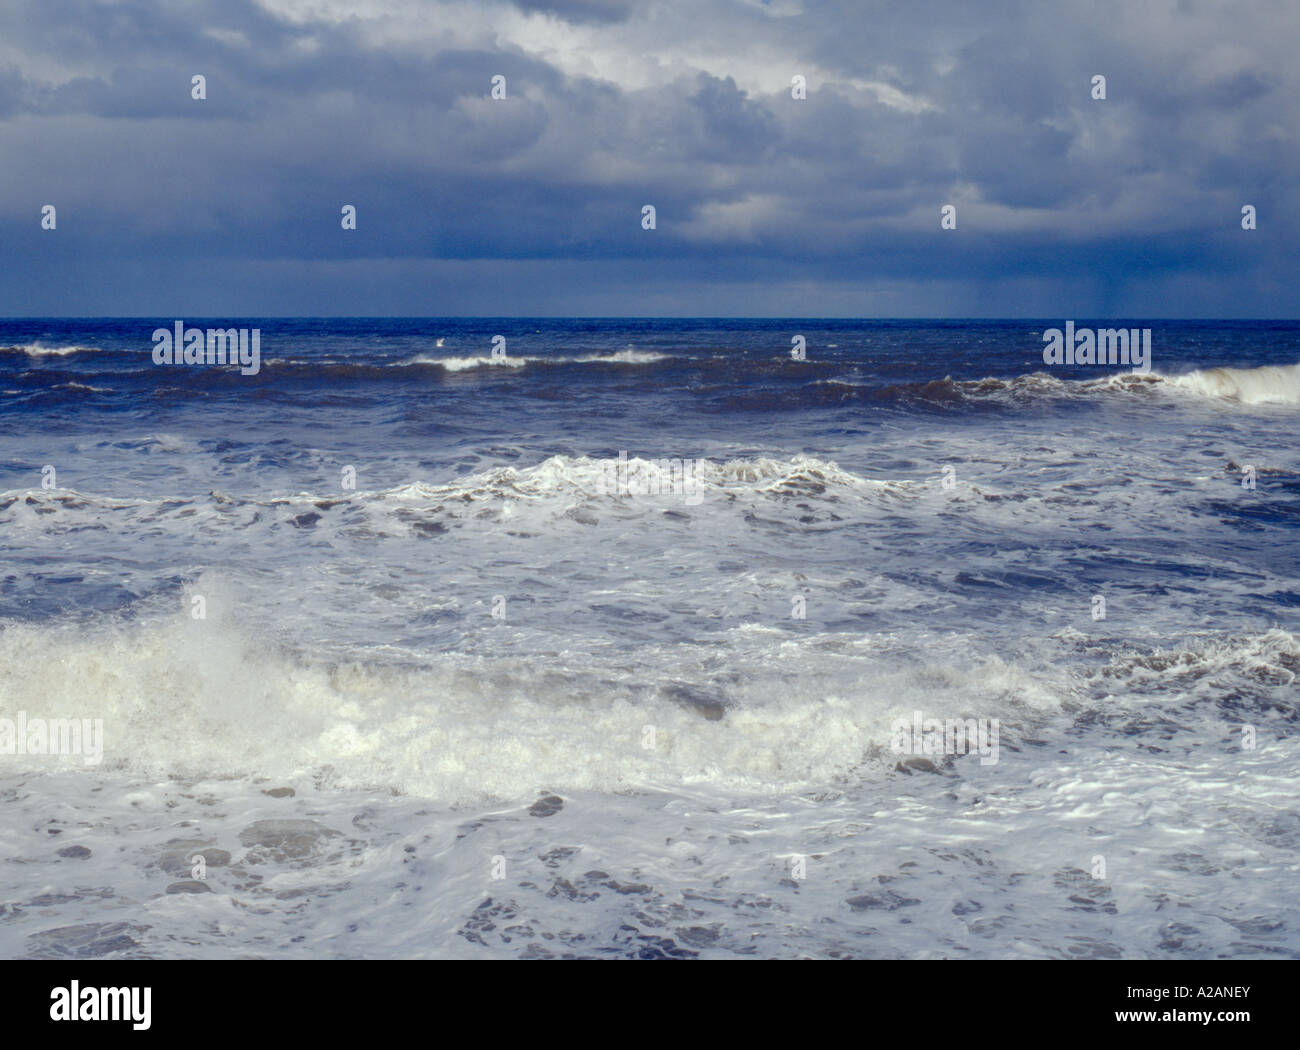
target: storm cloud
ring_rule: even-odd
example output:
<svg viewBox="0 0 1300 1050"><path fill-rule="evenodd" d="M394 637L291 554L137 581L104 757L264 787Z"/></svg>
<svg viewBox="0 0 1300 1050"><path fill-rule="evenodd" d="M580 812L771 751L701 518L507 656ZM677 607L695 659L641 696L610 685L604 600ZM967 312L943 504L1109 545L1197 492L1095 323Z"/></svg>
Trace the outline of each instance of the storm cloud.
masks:
<svg viewBox="0 0 1300 1050"><path fill-rule="evenodd" d="M334 314L938 316L1296 316L1297 62L1300 7L1268 0L1242 8L1196 0L880 4L807 0L527 0L453 3L320 0L15 0L0 10L0 310L9 316ZM57 230L41 230L41 206L57 206ZM340 229L342 205L357 207L357 230ZM957 229L940 230L940 208L957 207ZM1259 228L1242 230L1241 208L1255 206ZM206 100L191 98L192 76L206 77ZM641 229L644 204L656 207L656 230ZM1092 98L1093 76L1106 76L1106 99ZM491 98L493 76L505 77L506 98ZM793 77L805 78L807 99L792 98Z"/></svg>

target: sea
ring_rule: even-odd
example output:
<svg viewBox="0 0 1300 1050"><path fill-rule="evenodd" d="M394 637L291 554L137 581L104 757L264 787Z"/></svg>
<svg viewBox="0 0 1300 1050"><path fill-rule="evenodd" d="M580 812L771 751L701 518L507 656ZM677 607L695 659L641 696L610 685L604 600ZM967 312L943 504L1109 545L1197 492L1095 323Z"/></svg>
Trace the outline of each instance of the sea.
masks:
<svg viewBox="0 0 1300 1050"><path fill-rule="evenodd" d="M1029 320L589 319L295 319L266 317L0 320L0 956L8 958L1300 958L1300 692L1300 323L1063 318ZM1114 364L1045 364L1044 332L1150 328L1149 371ZM257 330L257 366L156 361L156 333L182 328Z"/></svg>

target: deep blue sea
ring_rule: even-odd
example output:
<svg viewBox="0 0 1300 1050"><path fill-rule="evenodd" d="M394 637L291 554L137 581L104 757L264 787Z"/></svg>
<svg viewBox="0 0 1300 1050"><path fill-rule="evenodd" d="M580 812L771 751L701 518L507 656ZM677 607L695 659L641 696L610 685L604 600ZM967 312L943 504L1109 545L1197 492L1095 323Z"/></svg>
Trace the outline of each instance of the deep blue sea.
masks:
<svg viewBox="0 0 1300 1050"><path fill-rule="evenodd" d="M1300 958L1300 816L1295 807L1300 591L1300 323L1067 318L1009 321L139 318L0 322L0 957L569 956ZM1151 329L1151 369L1044 363L1044 331L1082 327ZM185 326L260 330L258 367L154 362L153 332ZM995 732L997 748L979 755L900 748L898 725L970 719ZM18 716L102 722L102 757L18 746Z"/></svg>

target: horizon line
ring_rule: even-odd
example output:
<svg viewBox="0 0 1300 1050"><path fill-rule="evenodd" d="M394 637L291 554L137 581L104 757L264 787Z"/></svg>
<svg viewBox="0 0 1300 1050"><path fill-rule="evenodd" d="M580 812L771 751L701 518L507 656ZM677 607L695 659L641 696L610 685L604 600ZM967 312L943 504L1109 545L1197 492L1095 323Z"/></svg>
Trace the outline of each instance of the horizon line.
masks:
<svg viewBox="0 0 1300 1050"><path fill-rule="evenodd" d="M218 320L230 317L275 320L352 321L422 321L429 320L452 321L504 320L515 321L721 321L841 321L874 323L897 322L993 323L1004 322L1028 322L1052 320L1055 315L987 316L938 316L916 315L877 316L824 315L751 315L737 314L695 315L511 314L335 314L198 313L189 315L197 320ZM1176 317L1148 317L1119 313L1107 315L1076 313L1072 317L1093 320L1134 320L1146 323L1300 323L1300 316ZM0 315L0 322L152 320L175 315L157 314L54 314L48 315Z"/></svg>

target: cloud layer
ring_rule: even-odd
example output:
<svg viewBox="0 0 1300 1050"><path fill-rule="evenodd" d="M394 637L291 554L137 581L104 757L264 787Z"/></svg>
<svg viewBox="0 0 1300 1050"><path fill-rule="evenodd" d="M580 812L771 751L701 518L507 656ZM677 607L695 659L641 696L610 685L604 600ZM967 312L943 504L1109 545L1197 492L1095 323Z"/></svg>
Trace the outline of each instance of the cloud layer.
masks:
<svg viewBox="0 0 1300 1050"><path fill-rule="evenodd" d="M696 314L936 316L1296 316L1297 63L1300 7L1266 0L1242 9L1195 0L879 4L805 0L526 0L443 4L420 0L118 0L17 0L0 11L0 312L7 314ZM957 230L940 230L941 205L957 206ZM40 230L40 208L57 206L58 230ZM357 206L358 230L340 229L342 205ZM1241 230L1242 205L1257 207L1259 229ZM657 230L641 229L642 205L656 206ZM193 75L206 76L207 99L191 99ZM492 76L505 76L507 98L491 99ZM1090 97L1095 74L1106 76L1106 100ZM806 78L807 100L791 98L793 76Z"/></svg>

